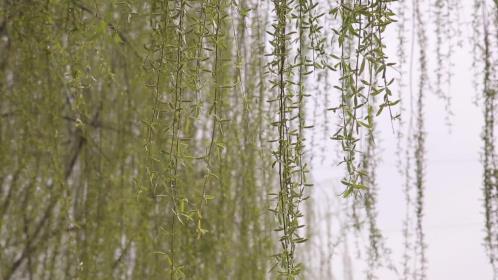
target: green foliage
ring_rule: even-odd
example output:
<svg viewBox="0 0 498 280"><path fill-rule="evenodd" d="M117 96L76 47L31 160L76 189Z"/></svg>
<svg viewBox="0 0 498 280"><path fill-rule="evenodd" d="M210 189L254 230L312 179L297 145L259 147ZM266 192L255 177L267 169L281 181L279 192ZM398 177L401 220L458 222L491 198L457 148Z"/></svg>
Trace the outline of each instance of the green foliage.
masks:
<svg viewBox="0 0 498 280"><path fill-rule="evenodd" d="M1 85L1 157L0 227L1 237L0 269L2 279L91 279L263 279L269 276L269 257L273 252L274 237L269 228L274 224L267 210L269 206L268 195L273 181L268 162L270 155L266 132L268 108L265 103L264 51L261 46L265 25L258 25L256 13L247 13L252 8L239 8L236 2L222 1L134 1L97 3L76 1L3 2L1 12L2 37L8 43L2 47ZM234 44L246 37L236 38L231 30L243 17L247 18L260 38L246 41L260 50L258 55L233 55ZM243 73L231 75L243 62L246 66ZM253 119L258 119L257 125L247 125ZM231 18L230 13L240 11Z"/></svg>
<svg viewBox="0 0 498 280"><path fill-rule="evenodd" d="M376 269L385 264L393 270L377 221L377 173L376 118L387 110L393 129L399 100L393 99L391 69L395 66L386 55L386 32L396 22L391 0L349 0L327 1L305 0L242 1L232 0L135 0L113 1L62 0L4 1L0 5L0 279L299 279L306 276L305 245L313 227L322 227L318 214L303 210L312 188L310 174L314 135L309 146L307 136L316 123L340 145L345 169L343 197L351 198L355 233L368 229L367 279L375 279ZM426 263L423 227L425 148L424 104L429 88L427 37L421 1L412 1L413 17L419 53L419 81L413 120L409 120L408 146L404 148L407 208L415 201L416 269L408 270L409 255L405 255L403 277L414 274L417 279L425 279ZM483 51L476 64L483 64L484 134L484 197L488 253L496 271L497 249L495 120L496 90L496 47L497 6L488 1L476 0L476 9L483 13L482 21L474 20L478 49ZM441 87L450 80L451 47L443 44L450 29L443 24L455 13L457 0L434 1L437 48L436 93L449 104L449 97ZM401 1L398 60L404 65L405 1ZM334 119L328 112L336 112L340 122L333 133L329 131ZM417 192L414 200L409 192L413 183ZM404 233L407 240L411 224L407 221ZM308 113L311 96L316 109ZM330 86L334 76L339 76L337 86ZM327 108L331 101L338 100L338 106ZM329 235L331 221L325 221ZM317 121L323 112L323 123Z"/></svg>

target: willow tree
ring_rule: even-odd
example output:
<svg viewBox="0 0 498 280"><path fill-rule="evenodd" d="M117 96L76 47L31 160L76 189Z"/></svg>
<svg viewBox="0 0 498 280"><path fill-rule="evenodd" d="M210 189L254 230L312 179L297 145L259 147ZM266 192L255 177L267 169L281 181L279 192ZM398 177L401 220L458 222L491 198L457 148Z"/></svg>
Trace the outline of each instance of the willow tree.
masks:
<svg viewBox="0 0 498 280"><path fill-rule="evenodd" d="M374 279L380 265L392 266L377 221L377 206L378 118L384 111L393 130L398 129L400 99L393 94L396 83L396 61L388 56L388 29L399 26L398 60L402 66L406 65L404 32L407 22L406 1L400 1L397 17L391 0L277 0L271 1L249 0L135 0L117 1L59 0L16 1L4 0L0 7L0 278L4 279L302 279L313 262L304 258L312 229L321 227L320 219L305 219L305 214L314 215L305 205L313 191L310 173L317 132L333 139L340 146L341 179L342 196L352 205L354 230L346 226L343 235L368 233L366 279ZM443 89L451 78L450 48L445 43L444 22L454 15L455 0L441 0L430 3L412 1L413 40L419 45L420 76L407 147L399 149L406 152L407 204L415 203L416 258L415 279L425 279L426 264L423 219L425 151L424 101L431 92L427 75L429 54L424 49L429 32L425 25L423 7L434 4L437 45L436 56L439 65L436 94L442 98L450 112L450 95ZM492 265L496 268L496 156L494 145L496 76L497 6L489 1L476 0L476 9L483 17L475 22L476 44L482 52L475 65L483 65L484 131L484 186L487 247ZM315 130L322 113L325 118L320 131ZM321 157L334 157L329 151L321 151ZM404 267L404 280L413 273ZM415 199L408 192L415 185ZM413 183L408 174L415 174Z"/></svg>

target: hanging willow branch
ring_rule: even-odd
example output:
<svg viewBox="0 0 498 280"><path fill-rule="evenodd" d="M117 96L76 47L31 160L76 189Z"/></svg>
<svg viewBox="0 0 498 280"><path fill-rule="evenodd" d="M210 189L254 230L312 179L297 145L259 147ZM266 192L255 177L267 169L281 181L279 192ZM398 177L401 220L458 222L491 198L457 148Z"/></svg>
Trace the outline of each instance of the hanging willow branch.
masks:
<svg viewBox="0 0 498 280"><path fill-rule="evenodd" d="M478 1L476 8L480 8L482 17L482 61L484 65L483 80L484 125L482 135L484 155L483 160L483 182L485 225L486 235L485 240L485 244L490 262L493 269L495 280L498 276L498 204L497 200L498 192L498 179L497 158L495 146L496 141L495 134L495 130L496 122L495 118L496 96L497 92L493 80L493 74L496 66L493 62L493 41L490 32L490 16L488 11L489 7L486 1ZM498 2L495 1L496 6L493 10L495 11L496 22L498 22Z"/></svg>
<svg viewBox="0 0 498 280"><path fill-rule="evenodd" d="M282 252L275 257L281 269L280 274L287 279L294 279L302 271L302 265L296 262L295 250L297 244L305 242L300 231L304 226L300 221L303 215L300 209L301 202L306 199L304 195L304 188L312 185L307 183L307 166L305 162L304 129L312 127L305 124L305 99L306 95L305 78L314 71L307 71L311 65L313 69L321 68L321 64L315 62L315 57L309 59L306 55L308 49L314 50L320 50L318 39L319 27L315 24L323 14L314 17L314 9L318 6L311 1L299 1L295 3L284 1L273 1L276 18L272 32L268 32L273 38L270 42L273 48L273 60L269 65L269 71L275 78L270 81L273 87L277 92L277 97L270 102L277 103L278 113L278 120L272 124L278 129L278 149L273 153L275 157L274 165L278 165L279 183L279 190L275 212L280 226L277 230L283 232L280 240L282 247ZM293 63L290 58L295 42L298 43L296 55ZM297 67L297 81L293 81L295 73ZM308 47L306 36L311 42L311 47ZM294 28L290 23L295 20ZM297 32L297 39L292 39Z"/></svg>
<svg viewBox="0 0 498 280"><path fill-rule="evenodd" d="M341 85L334 87L341 92L340 105L332 110L339 111L342 123L332 139L340 141L344 154L343 162L346 166L346 178L341 182L347 187L342 196L347 196L364 188L360 181L366 174L361 168L357 144L364 129L369 130L373 128L373 115L369 113L362 116L361 111L366 105L366 112L378 111L374 114L378 117L387 106L392 121L400 116L393 114L392 109L399 101L391 101L392 92L389 87L394 81L394 79L389 80L387 76L387 69L395 64L388 62L384 50L383 35L388 25L394 22L394 14L388 6L389 2L364 0L345 1L341 0L339 6L329 12L335 17L339 17L341 22L341 29L332 29L338 36L338 42L341 49L341 57L333 56L340 61L334 67L340 69L340 76ZM383 101L376 110L372 105L371 99L379 95L383 96ZM348 49L352 52L350 56ZM365 74L366 78L361 77Z"/></svg>
<svg viewBox="0 0 498 280"><path fill-rule="evenodd" d="M416 245L415 249L417 254L417 269L415 272L416 278L421 280L426 279L426 273L427 267L425 235L423 228L424 204L425 184L424 180L425 166L425 134L424 111L425 93L428 79L426 45L427 47L427 39L419 1L412 1L414 15L413 19L416 23L417 36L417 40L419 48L419 68L420 73L418 87L418 93L416 99L416 109L415 116L416 124L414 136L415 179L416 197L415 201L416 223Z"/></svg>
<svg viewBox="0 0 498 280"><path fill-rule="evenodd" d="M452 124L450 122L453 114L451 106L451 94L450 90L453 74L453 60L455 49L462 46L461 37L461 23L460 18L461 2L457 0L437 0L433 5L433 17L435 28L434 32L436 40L435 42L436 48L435 52L436 70L436 86L434 90L436 96L444 102L444 106L446 113L445 119L448 126Z"/></svg>
<svg viewBox="0 0 498 280"><path fill-rule="evenodd" d="M288 65L286 62L289 51L288 47L291 35L287 33L288 19L291 9L286 0L277 0L273 2L276 15L276 21L274 25L273 38L271 42L273 49L273 54L274 59L271 65L270 71L277 69L272 72L276 75L276 79L271 81L272 85L277 89L278 93L276 102L278 102L278 121L274 124L278 129L278 149L275 153L278 166L279 182L279 190L276 214L281 226L277 231L282 231L283 234L280 240L282 247L282 252L276 257L281 269L280 273L287 279L293 279L299 274L300 270L299 266L295 262L294 256L295 246L294 239L297 232L297 228L298 224L296 214L297 210L294 203L295 191L292 177L293 163L289 130L289 103L292 97L286 90L288 88L287 77L289 73Z"/></svg>

